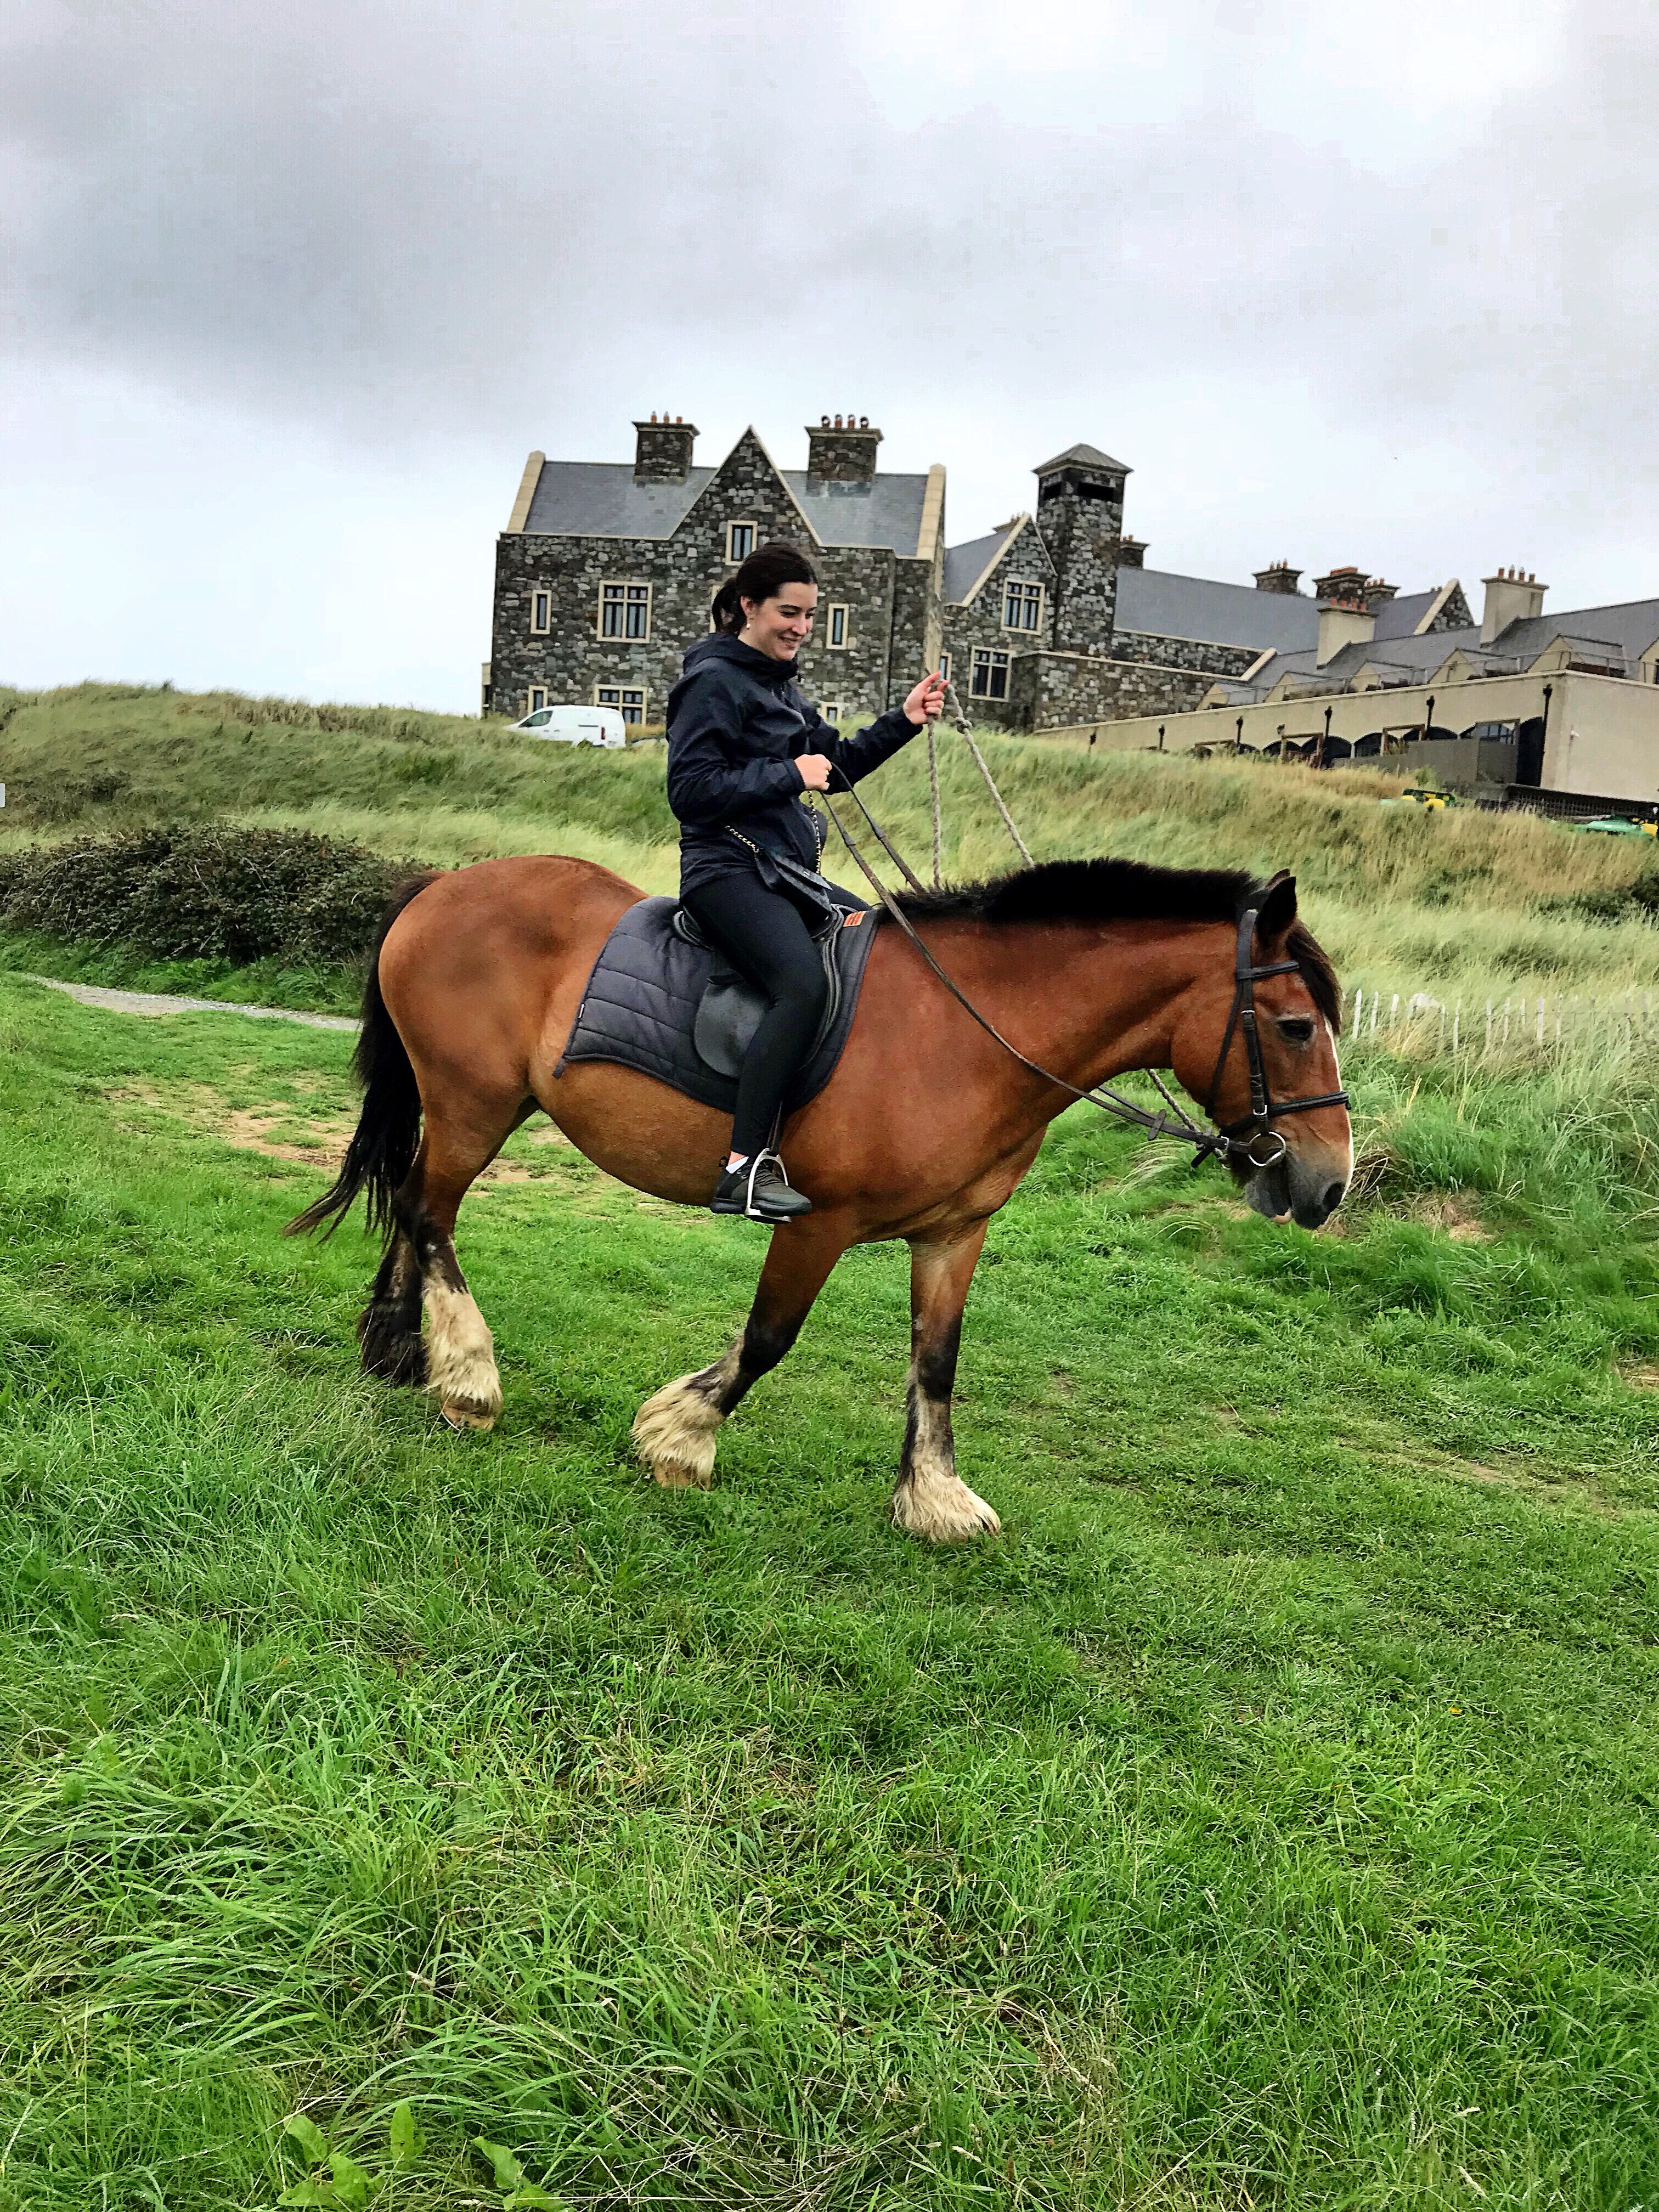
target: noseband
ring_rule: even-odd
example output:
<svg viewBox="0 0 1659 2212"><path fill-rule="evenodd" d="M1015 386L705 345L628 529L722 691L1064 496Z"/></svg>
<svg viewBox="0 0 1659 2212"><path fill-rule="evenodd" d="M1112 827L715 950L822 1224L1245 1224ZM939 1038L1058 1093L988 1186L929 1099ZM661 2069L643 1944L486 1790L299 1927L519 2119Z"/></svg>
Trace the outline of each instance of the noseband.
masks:
<svg viewBox="0 0 1659 2212"><path fill-rule="evenodd" d="M1259 1170L1276 1166L1288 1150L1283 1135L1271 1127L1274 1120L1287 1115L1350 1103L1346 1090L1274 1103L1268 1088L1260 1041L1253 989L1258 981L1300 971L1295 960L1255 965L1252 957L1261 900L1271 884L1246 896L1255 901L1241 910L1237 939L1234 994L1204 1110L1212 1122L1216 1121L1216 1105L1235 1031L1242 1028L1248 1060L1250 1109L1247 1115L1217 1128L1209 1147Z"/></svg>

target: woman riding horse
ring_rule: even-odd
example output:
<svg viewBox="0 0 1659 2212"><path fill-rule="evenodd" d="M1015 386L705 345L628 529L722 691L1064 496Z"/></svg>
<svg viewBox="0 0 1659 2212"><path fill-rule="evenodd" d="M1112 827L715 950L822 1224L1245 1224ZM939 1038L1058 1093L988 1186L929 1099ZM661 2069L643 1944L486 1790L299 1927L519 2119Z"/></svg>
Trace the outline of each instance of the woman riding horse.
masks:
<svg viewBox="0 0 1659 2212"><path fill-rule="evenodd" d="M716 1182L710 1210L777 1224L811 1212L811 1200L790 1186L772 1147L785 1091L811 1047L823 1016L828 988L813 933L836 909L859 903L826 883L819 870L826 824L801 803L806 793L849 786L879 766L941 712L945 686L938 674L923 678L903 702L853 737L842 737L803 696L797 685L797 655L810 636L818 588L811 562L793 546L775 541L750 555L715 598L714 634L691 645L668 704L667 798L681 827L681 899L706 939L771 1001L749 1048L739 1079L729 1158Z"/></svg>

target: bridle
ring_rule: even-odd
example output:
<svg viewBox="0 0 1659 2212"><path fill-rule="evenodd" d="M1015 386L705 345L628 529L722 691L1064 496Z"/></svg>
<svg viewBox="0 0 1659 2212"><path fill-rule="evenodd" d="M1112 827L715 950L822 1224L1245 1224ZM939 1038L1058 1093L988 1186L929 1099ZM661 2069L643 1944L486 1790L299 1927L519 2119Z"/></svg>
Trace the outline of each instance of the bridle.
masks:
<svg viewBox="0 0 1659 2212"><path fill-rule="evenodd" d="M1283 1135L1271 1127L1273 1121L1284 1115L1351 1103L1346 1090L1274 1103L1269 1091L1261 1051L1254 997L1255 981L1301 970L1296 960L1260 965L1253 963L1254 939L1261 907L1267 895L1285 878L1283 872L1263 884L1252 887L1242 899L1236 948L1234 994L1204 1110L1212 1122L1235 1030L1243 1028L1249 1071L1250 1111L1245 1115L1216 1129L1233 1158L1238 1151L1255 1168L1276 1166L1287 1150ZM1279 1149L1264 1158L1257 1156L1256 1146L1269 1139Z"/></svg>
<svg viewBox="0 0 1659 2212"><path fill-rule="evenodd" d="M1272 1123L1284 1115L1350 1103L1346 1090L1282 1101L1272 1098L1262 1057L1253 992L1256 981L1301 970L1296 960L1259 965L1253 961L1255 931L1264 899L1285 878L1285 872L1243 892L1239 905L1232 1001L1204 1109L1212 1124L1233 1036L1242 1027L1249 1068L1250 1111L1225 1125L1204 1128L1174 1098L1155 1070L1145 1070L1170 1110L1152 1112L1105 1085L1081 1089L1040 1066L1005 1037L950 977L886 887L879 881L842 824L826 791L818 793L845 846L883 905L950 994L988 1035L1022 1066L1056 1087L1146 1131L1150 1139L1166 1135L1194 1146L1194 1167L1209 1155L1257 1171L1278 1165L1289 1148ZM849 781L846 789L874 836L914 890L926 896L923 888L875 821Z"/></svg>

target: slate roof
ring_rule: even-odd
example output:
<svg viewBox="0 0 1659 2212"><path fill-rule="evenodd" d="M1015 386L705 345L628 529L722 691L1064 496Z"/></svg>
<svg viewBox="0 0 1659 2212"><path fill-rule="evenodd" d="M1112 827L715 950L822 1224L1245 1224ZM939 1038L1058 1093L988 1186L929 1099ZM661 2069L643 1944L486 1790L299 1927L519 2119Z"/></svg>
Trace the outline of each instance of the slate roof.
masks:
<svg viewBox="0 0 1659 2212"><path fill-rule="evenodd" d="M1146 568L1119 570L1115 621L1118 629L1206 642L1289 652L1317 645L1318 609L1311 598L1262 592L1255 588Z"/></svg>
<svg viewBox="0 0 1659 2212"><path fill-rule="evenodd" d="M1413 634L1439 594L1439 586L1423 592L1407 595L1397 595L1394 599L1379 603L1375 635L1377 639L1408 637Z"/></svg>
<svg viewBox="0 0 1659 2212"><path fill-rule="evenodd" d="M1037 465L1033 473L1042 476L1071 463L1105 469L1124 476L1132 472L1127 465L1088 444L1079 442L1045 463Z"/></svg>
<svg viewBox="0 0 1659 2212"><path fill-rule="evenodd" d="M662 539L671 535L716 473L714 467L693 466L683 483L636 483L632 463L546 462L543 468L524 526L526 533ZM915 555L927 483L927 474L883 473L866 483L842 483L809 478L805 471L783 471L782 477L824 544L887 547L908 557Z"/></svg>
<svg viewBox="0 0 1659 2212"><path fill-rule="evenodd" d="M1492 650L1533 659L1559 635L1611 645L1623 658L1634 662L1659 636L1659 599L1649 599L1513 621L1494 641Z"/></svg>
<svg viewBox="0 0 1659 2212"><path fill-rule="evenodd" d="M927 481L927 473L881 472L867 482L843 483L809 477L805 471L783 471L784 478L824 544L890 548L902 556L915 556Z"/></svg>
<svg viewBox="0 0 1659 2212"><path fill-rule="evenodd" d="M983 537L946 550L944 565L943 598L947 604L961 604L992 562L1006 546L1018 526L1018 519Z"/></svg>
<svg viewBox="0 0 1659 2212"><path fill-rule="evenodd" d="M527 534L590 535L613 538L665 538L671 534L716 471L711 467L692 467L683 483L635 483L632 464L549 461L544 465L524 526Z"/></svg>
<svg viewBox="0 0 1659 2212"><path fill-rule="evenodd" d="M1527 667L1553 642L1563 638L1583 648L1583 658L1633 664L1659 636L1659 598L1585 610L1572 610L1514 621L1488 645L1482 645L1479 626L1444 630L1422 636L1384 631L1382 608L1373 641L1346 644L1322 666L1317 665L1316 644L1304 650L1279 652L1247 688L1259 698L1286 675L1314 677L1334 688L1350 680L1368 665L1422 683L1454 653L1461 653L1480 674L1508 674Z"/></svg>

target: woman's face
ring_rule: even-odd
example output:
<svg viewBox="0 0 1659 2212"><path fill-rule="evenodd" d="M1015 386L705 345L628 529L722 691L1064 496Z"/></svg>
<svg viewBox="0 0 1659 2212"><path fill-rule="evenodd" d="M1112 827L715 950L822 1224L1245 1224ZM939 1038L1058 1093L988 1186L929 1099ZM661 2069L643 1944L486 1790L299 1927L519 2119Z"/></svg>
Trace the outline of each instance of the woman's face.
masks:
<svg viewBox="0 0 1659 2212"><path fill-rule="evenodd" d="M740 635L743 641L781 662L793 659L810 636L817 599L817 586L810 583L785 585L777 595L758 602L744 598L741 602L745 619Z"/></svg>

